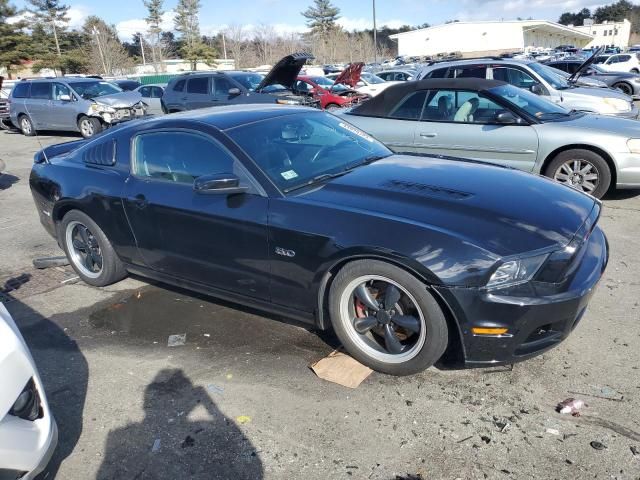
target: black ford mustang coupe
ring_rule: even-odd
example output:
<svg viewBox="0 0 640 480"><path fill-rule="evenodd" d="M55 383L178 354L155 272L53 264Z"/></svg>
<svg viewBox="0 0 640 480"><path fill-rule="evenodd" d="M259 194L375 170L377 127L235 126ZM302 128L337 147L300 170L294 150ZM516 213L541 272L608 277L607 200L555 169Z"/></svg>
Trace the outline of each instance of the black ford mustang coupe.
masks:
<svg viewBox="0 0 640 480"><path fill-rule="evenodd" d="M278 106L237 106L208 109L131 122L91 139L48 147L36 154L30 184L42 224L59 242L79 276L90 285L103 286L118 281L130 272L309 322L322 329L332 327L352 357L377 370L395 375L412 374L433 365L449 346L470 366L486 366L523 360L559 344L579 322L609 259L606 238L597 223L602 205L592 197L535 175L484 163L425 156L396 155L367 134L336 116L309 108Z"/></svg>

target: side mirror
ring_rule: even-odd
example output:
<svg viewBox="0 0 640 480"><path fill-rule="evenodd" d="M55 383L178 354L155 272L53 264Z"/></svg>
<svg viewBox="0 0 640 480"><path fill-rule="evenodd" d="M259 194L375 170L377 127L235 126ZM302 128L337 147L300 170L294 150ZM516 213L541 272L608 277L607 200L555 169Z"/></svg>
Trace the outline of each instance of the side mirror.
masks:
<svg viewBox="0 0 640 480"><path fill-rule="evenodd" d="M58 97L58 98L60 101L69 102L71 101L71 96L67 94L63 94Z"/></svg>
<svg viewBox="0 0 640 480"><path fill-rule="evenodd" d="M495 119L497 123L505 125L509 125L518 124L520 123L520 119L510 112L501 112L496 115Z"/></svg>
<svg viewBox="0 0 640 480"><path fill-rule="evenodd" d="M537 95L543 95L544 93L544 91L541 85L536 83L536 84L531 85L529 89L530 89L531 92Z"/></svg>
<svg viewBox="0 0 640 480"><path fill-rule="evenodd" d="M236 87L229 89L228 92L229 96L236 96L241 94L241 92L239 88L234 88Z"/></svg>
<svg viewBox="0 0 640 480"><path fill-rule="evenodd" d="M202 194L221 194L228 195L244 193L248 190L248 187L240 186L240 180L234 173L223 173L221 174L204 175L195 179L194 184L194 192Z"/></svg>

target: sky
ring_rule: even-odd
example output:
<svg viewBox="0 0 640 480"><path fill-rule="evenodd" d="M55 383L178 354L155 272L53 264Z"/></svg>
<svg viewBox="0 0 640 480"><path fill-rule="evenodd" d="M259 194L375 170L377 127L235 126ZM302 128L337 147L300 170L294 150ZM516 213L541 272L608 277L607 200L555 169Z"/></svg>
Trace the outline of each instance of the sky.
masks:
<svg viewBox="0 0 640 480"><path fill-rule="evenodd" d="M449 20L510 20L519 17L551 20L556 21L561 13L568 11L577 11L584 7L594 9L598 6L614 1L591 3L595 0L394 0L376 0L377 26L387 25L394 28L402 25L439 24ZM244 25L249 28L262 24L272 25L279 32L300 32L306 29L304 17L300 14L312 0L252 0L245 2L202 0L200 20L202 34L214 34L232 24ZM94 14L115 25L122 40L129 40L135 32L146 30L144 19L146 12L142 0L63 0L70 8L71 27L79 27L88 15ZM372 0L333 0L333 4L341 9L340 24L348 30L368 28L372 27ZM173 30L172 11L178 0L165 0L164 30ZM25 8L25 0L13 0L18 8Z"/></svg>

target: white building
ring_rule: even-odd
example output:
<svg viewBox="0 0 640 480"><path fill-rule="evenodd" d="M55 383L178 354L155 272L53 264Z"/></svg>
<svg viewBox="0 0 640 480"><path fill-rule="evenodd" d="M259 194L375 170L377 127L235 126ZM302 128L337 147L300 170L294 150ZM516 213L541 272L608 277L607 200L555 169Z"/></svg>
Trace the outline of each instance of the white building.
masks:
<svg viewBox="0 0 640 480"><path fill-rule="evenodd" d="M435 55L442 53L460 52L466 57L481 55L488 55L543 48L551 48L561 45L573 45L580 48L586 46L593 38L592 34L549 21L541 20L527 20L522 21L460 22L455 22L392 35L389 37L398 41L398 54L404 56L416 56Z"/></svg>
<svg viewBox="0 0 640 480"><path fill-rule="evenodd" d="M577 26L573 28L579 31L590 34L594 37L587 45L587 47L596 47L613 45L621 48L625 48L629 46L629 42L631 30L631 23L625 18L622 22L605 22L601 24L594 24L592 20L586 18L584 26Z"/></svg>

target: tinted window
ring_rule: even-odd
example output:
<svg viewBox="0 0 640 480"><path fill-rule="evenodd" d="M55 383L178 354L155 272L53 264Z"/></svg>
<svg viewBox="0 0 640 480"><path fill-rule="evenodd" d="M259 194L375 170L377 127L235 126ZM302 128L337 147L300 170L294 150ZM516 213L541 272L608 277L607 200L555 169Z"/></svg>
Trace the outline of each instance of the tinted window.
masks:
<svg viewBox="0 0 640 480"><path fill-rule="evenodd" d="M381 72L382 73L377 73L377 77L378 76L386 81L389 80L392 74L391 73L387 73Z"/></svg>
<svg viewBox="0 0 640 480"><path fill-rule="evenodd" d="M446 73L448 69L449 68L440 68L442 69L437 69L431 72L424 77L426 78L445 78Z"/></svg>
<svg viewBox="0 0 640 480"><path fill-rule="evenodd" d="M404 99L392 110L388 116L391 118L413 120L419 120L421 116L427 92L428 91L419 91L410 95Z"/></svg>
<svg viewBox="0 0 640 480"><path fill-rule="evenodd" d="M162 88L157 86L150 87L151 89L151 97L154 98L162 98L163 94L163 90Z"/></svg>
<svg viewBox="0 0 640 480"><path fill-rule="evenodd" d="M631 56L629 55L622 55L618 57L618 62L628 62L631 58Z"/></svg>
<svg viewBox="0 0 640 480"><path fill-rule="evenodd" d="M174 85L173 90L176 91L183 91L185 86L186 80L182 79L184 80L180 80Z"/></svg>
<svg viewBox="0 0 640 480"><path fill-rule="evenodd" d="M29 95L29 91L30 83L24 82L15 85L12 92L12 96L15 98L27 98Z"/></svg>
<svg viewBox="0 0 640 480"><path fill-rule="evenodd" d="M151 87L143 87L138 90L142 97L149 98L151 97Z"/></svg>
<svg viewBox="0 0 640 480"><path fill-rule="evenodd" d="M227 79L222 77L217 78L213 79L212 78L213 86L212 85L214 95L219 96L229 96L229 90L235 86Z"/></svg>
<svg viewBox="0 0 640 480"><path fill-rule="evenodd" d="M452 68L449 73L448 78L486 78L486 66L470 66L468 67L464 67Z"/></svg>
<svg viewBox="0 0 640 480"><path fill-rule="evenodd" d="M301 80L298 80L295 85L295 89L297 92L304 93L309 93L310 91L313 87L306 82Z"/></svg>
<svg viewBox="0 0 640 480"><path fill-rule="evenodd" d="M208 90L209 78L207 77L201 77L197 78L193 78L188 80L187 85L187 92L197 94L207 94Z"/></svg>
<svg viewBox="0 0 640 480"><path fill-rule="evenodd" d="M31 99L51 99L51 84L49 83L37 82L33 82L31 88Z"/></svg>
<svg viewBox="0 0 640 480"><path fill-rule="evenodd" d="M562 69L565 70L567 72L572 74L576 72L581 65L581 63L575 62L569 62L566 64L566 68Z"/></svg>
<svg viewBox="0 0 640 480"><path fill-rule="evenodd" d="M504 68L500 67L493 69L493 79L500 80L506 82L518 87L527 89L537 83L530 75L518 69L512 68Z"/></svg>
<svg viewBox="0 0 640 480"><path fill-rule="evenodd" d="M212 139L201 134L184 132L164 132L138 135L135 141L135 152L133 170L136 175L143 177L166 180L181 183L193 183L194 179L202 175L220 173L234 173L234 163L233 158L227 150Z"/></svg>

